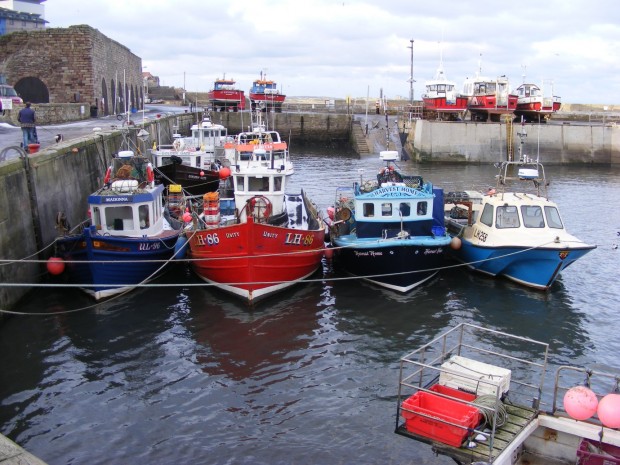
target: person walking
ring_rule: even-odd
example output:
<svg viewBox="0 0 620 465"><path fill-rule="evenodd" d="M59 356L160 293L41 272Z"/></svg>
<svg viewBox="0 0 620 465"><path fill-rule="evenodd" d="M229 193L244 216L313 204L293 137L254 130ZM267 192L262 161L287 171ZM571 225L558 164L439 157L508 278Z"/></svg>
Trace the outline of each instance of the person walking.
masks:
<svg viewBox="0 0 620 465"><path fill-rule="evenodd" d="M38 139L36 133L35 121L36 121L35 115L35 111L31 107L31 103L27 102L24 108L19 111L18 116L18 120L20 124L22 129L23 139L23 148L28 154L29 150L29 144L34 143L38 143Z"/></svg>

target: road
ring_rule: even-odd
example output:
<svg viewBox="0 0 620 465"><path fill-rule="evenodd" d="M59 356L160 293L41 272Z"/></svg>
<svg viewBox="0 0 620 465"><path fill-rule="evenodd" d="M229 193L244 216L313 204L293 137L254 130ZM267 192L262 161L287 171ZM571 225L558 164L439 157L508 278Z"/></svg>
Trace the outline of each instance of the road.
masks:
<svg viewBox="0 0 620 465"><path fill-rule="evenodd" d="M61 135L63 140L67 141L87 135L92 134L95 129L104 130L111 130L122 127L124 121L120 121L113 115L104 117L92 118L85 120L57 125L37 126L37 133L42 150L56 144L56 136ZM0 162L17 158L23 153L19 149L23 141L21 128L4 123L0 123ZM185 112L188 108L180 106L154 105L147 105L144 112L139 111L131 115L131 119L137 126L142 123L143 117L147 120L155 119L157 114L168 115Z"/></svg>

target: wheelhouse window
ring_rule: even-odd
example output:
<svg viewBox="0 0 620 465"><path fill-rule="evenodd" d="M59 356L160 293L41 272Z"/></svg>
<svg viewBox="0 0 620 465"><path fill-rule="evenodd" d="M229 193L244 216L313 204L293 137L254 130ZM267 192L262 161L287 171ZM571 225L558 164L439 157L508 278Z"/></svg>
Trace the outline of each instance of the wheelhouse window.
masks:
<svg viewBox="0 0 620 465"><path fill-rule="evenodd" d="M417 203L417 215L419 216L423 216L427 215L428 207L428 202L424 201L422 201Z"/></svg>
<svg viewBox="0 0 620 465"><path fill-rule="evenodd" d="M234 180L236 185L236 190L241 191L245 191L245 178L240 176L234 176Z"/></svg>
<svg viewBox="0 0 620 465"><path fill-rule="evenodd" d="M139 211L139 217L140 229L146 229L150 227L149 209L148 205L140 205L138 209Z"/></svg>
<svg viewBox="0 0 620 465"><path fill-rule="evenodd" d="M520 226L520 222L518 214L518 210L516 206L505 205L497 207L496 216L496 228L501 229L513 228L517 228Z"/></svg>
<svg viewBox="0 0 620 465"><path fill-rule="evenodd" d="M374 217L374 204L372 203L364 203L363 206L363 216L366 217Z"/></svg>
<svg viewBox="0 0 620 465"><path fill-rule="evenodd" d="M482 214L480 218L480 222L490 227L492 226L493 218L493 206L487 203L484 207Z"/></svg>
<svg viewBox="0 0 620 465"><path fill-rule="evenodd" d="M109 230L119 231L124 230L130 230L134 229L133 220L133 212L131 206L120 206L116 207L108 207L104 209L106 228Z"/></svg>
<svg viewBox="0 0 620 465"><path fill-rule="evenodd" d="M381 215L384 217L391 217L392 215L392 204L388 202L386 203L382 203L381 206Z"/></svg>
<svg viewBox="0 0 620 465"><path fill-rule="evenodd" d="M404 218L405 217L409 217L411 214L411 204L408 202L401 202L399 206L400 215Z"/></svg>
<svg viewBox="0 0 620 465"><path fill-rule="evenodd" d="M557 208L550 206L545 206L544 208L545 214L547 221L548 227L556 229L563 229L563 224Z"/></svg>
<svg viewBox="0 0 620 465"><path fill-rule="evenodd" d="M282 191L282 181L283 177L281 176L276 176L273 178L274 182L274 191L278 192Z"/></svg>
<svg viewBox="0 0 620 465"><path fill-rule="evenodd" d="M521 207L521 214L523 219L523 223L526 228L544 228L545 224L544 222L542 208L539 206L525 205Z"/></svg>

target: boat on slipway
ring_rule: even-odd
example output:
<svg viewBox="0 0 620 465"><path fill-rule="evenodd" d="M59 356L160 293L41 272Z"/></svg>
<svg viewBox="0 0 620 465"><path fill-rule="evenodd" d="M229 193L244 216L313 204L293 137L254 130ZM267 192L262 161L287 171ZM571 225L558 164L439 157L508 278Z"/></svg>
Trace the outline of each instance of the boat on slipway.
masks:
<svg viewBox="0 0 620 465"><path fill-rule="evenodd" d="M155 184L153 168L149 160L141 156L135 156L132 151L121 151L113 160L105 175L103 186L88 197L90 222L74 231L67 231L55 241L55 259L64 262L64 279L87 292L97 300L126 292L138 285L151 280L164 271L167 264L173 257L183 225L170 216L164 204L164 185Z"/></svg>
<svg viewBox="0 0 620 465"><path fill-rule="evenodd" d="M203 196L202 211L194 213L193 230L187 234L192 269L201 279L251 303L295 284L311 275L319 268L324 252L325 226L312 202L304 192L289 194L286 190L294 169L289 156L287 143L281 139L277 131L267 130L261 122L260 112L256 112L256 121L251 131L238 133L234 142L226 145L227 159L231 161L232 192L225 190Z"/></svg>
<svg viewBox="0 0 620 465"><path fill-rule="evenodd" d="M155 181L166 186L173 184L180 184L189 196L200 196L208 192L213 192L219 189L220 180L225 180L230 173L225 158L224 145L232 139L227 133L227 129L222 125L213 123L207 114L199 123L192 125L190 137L183 137L178 133L173 134L173 144L157 144L150 152L155 170Z"/></svg>
<svg viewBox="0 0 620 465"><path fill-rule="evenodd" d="M443 61L441 58L435 77L431 80L425 82L425 92L423 96L423 118L430 120L461 120L467 110L468 97L457 91L456 83L447 79L443 69Z"/></svg>
<svg viewBox="0 0 620 465"><path fill-rule="evenodd" d="M465 323L461 323L401 358L397 400L395 433L431 446L434 452L452 458L457 464L486 465L620 465L620 372L617 367L598 366L592 367L564 365L555 368L555 376L549 384L550 344ZM544 389L546 381L553 389Z"/></svg>
<svg viewBox="0 0 620 465"><path fill-rule="evenodd" d="M553 86L551 81L548 87L543 81L542 88L535 84L529 83L522 83L514 92L518 98L514 114L518 118L523 117L524 122L545 122L555 113L561 109L561 98L557 96L553 95ZM549 95L546 90L550 90Z"/></svg>
<svg viewBox="0 0 620 465"><path fill-rule="evenodd" d="M348 273L380 286L403 293L411 290L434 277L444 263L444 250L452 242L443 225L443 190L435 187L429 182L424 182L421 176L412 176L401 174L393 162L399 157L397 151L382 151L379 156L386 164L374 179L356 181L352 187L337 188L334 210L328 212L332 222L330 226L330 239L333 250L334 263Z"/></svg>
<svg viewBox="0 0 620 465"><path fill-rule="evenodd" d="M596 247L588 244L568 233L560 214L558 205L549 199L547 192L547 181L543 165L537 160L532 160L520 151L520 158L516 161L506 161L498 164L497 186L484 193L472 191L450 192L445 197L445 223L448 231L455 239L450 251L453 258L465 264L471 269L491 276L504 277L526 286L542 290L549 289L562 271ZM514 190L509 190L516 182L520 186Z"/></svg>
<svg viewBox="0 0 620 465"><path fill-rule="evenodd" d="M276 112L281 112L286 97L277 87L277 83L272 80L268 80L261 70L261 74L259 79L254 80L251 88L249 92L249 97L252 111L259 109L268 112L272 110Z"/></svg>
<svg viewBox="0 0 620 465"><path fill-rule="evenodd" d="M505 76L500 76L495 79L481 75L481 63L473 78L468 78L464 81L462 94L468 97L468 102L467 107L471 121L486 121L499 122L502 115L512 115L516 108L518 99L517 95L511 92L508 78Z"/></svg>
<svg viewBox="0 0 620 465"><path fill-rule="evenodd" d="M246 104L244 91L239 89L235 86L236 82L234 79L226 79L224 75L224 78L219 78L214 81L213 88L208 91L208 98L212 111L232 111L236 112L240 110L244 110Z"/></svg>

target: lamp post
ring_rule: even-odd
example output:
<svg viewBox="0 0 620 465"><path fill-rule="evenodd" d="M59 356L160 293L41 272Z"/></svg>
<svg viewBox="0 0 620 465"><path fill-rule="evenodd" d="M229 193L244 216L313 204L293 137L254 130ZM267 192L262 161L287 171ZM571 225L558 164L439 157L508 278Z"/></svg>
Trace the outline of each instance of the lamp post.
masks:
<svg viewBox="0 0 620 465"><path fill-rule="evenodd" d="M408 48L412 49L411 50L411 54L410 73L410 104L413 108L414 96L413 83L415 82L413 78L413 46L414 40L410 38L410 44L411 44Z"/></svg>

